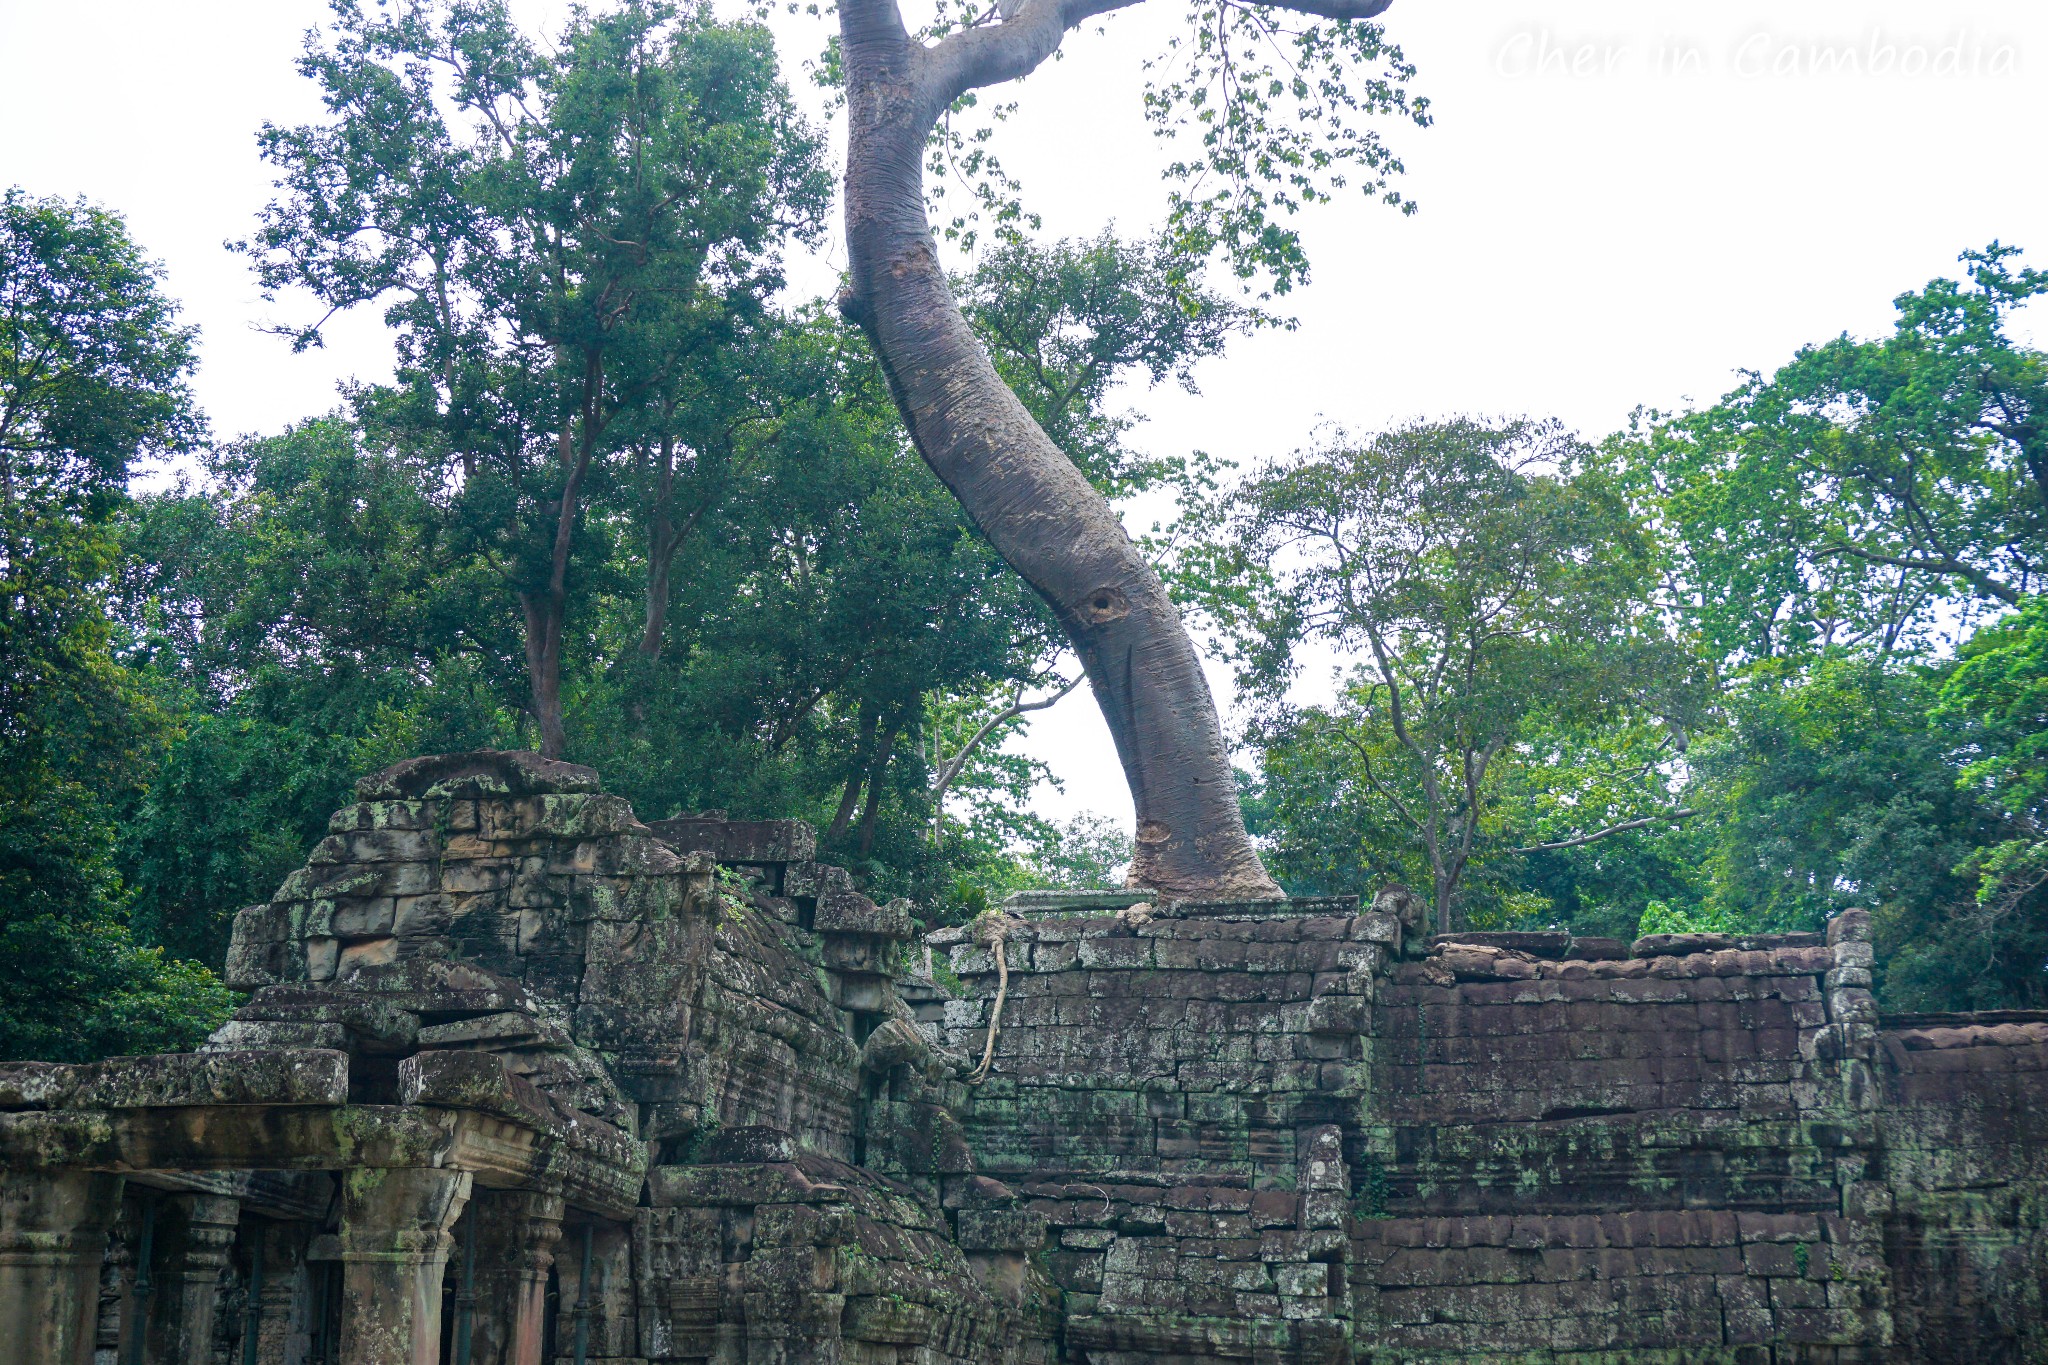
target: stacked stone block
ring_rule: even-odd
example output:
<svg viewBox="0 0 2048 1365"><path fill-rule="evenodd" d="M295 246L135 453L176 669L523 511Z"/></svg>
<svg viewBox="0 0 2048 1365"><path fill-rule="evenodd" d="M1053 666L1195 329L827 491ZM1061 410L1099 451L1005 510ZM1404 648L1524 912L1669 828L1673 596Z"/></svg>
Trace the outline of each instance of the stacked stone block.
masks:
<svg viewBox="0 0 2048 1365"><path fill-rule="evenodd" d="M586 770L517 753L418 759L367 779L302 870L238 920L229 978L252 995L200 1053L0 1069L0 1340L30 1365L143 1358L185 1365L432 1365L446 1349L473 1365L661 1365L1144 1365L1474 1361L1652 1365L2048 1360L2048 1014L1879 1017L1867 915L1840 914L1824 936L1657 935L1631 944L1550 932L1423 937L1415 897L1157 905L1138 893L1036 893L918 946L911 905L873 902L817 854L807 825L702 814L643 824Z"/></svg>
<svg viewBox="0 0 2048 1365"><path fill-rule="evenodd" d="M1039 905L1001 947L1010 973L989 1080L975 1090L965 1127L980 1170L1015 1185L1055 1238L1046 1264L1066 1296L1066 1345L1076 1358L1113 1365L1172 1359L1326 1360L1348 1348L1350 1311L1344 1227L1350 1196L1344 1134L1362 1127L1373 1074L1364 1035L1376 973L1388 955L1384 917L1354 915L1355 902L1153 908ZM946 1042L977 1053L984 1042L997 982L992 950L969 941L947 945L970 997L946 1009Z"/></svg>

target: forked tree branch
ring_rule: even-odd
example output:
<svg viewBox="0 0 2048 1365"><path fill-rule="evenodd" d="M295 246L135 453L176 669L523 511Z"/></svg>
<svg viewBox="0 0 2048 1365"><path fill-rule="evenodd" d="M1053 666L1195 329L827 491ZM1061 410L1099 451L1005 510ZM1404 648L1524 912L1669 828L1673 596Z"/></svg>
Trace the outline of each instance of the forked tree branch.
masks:
<svg viewBox="0 0 2048 1365"><path fill-rule="evenodd" d="M934 802L942 802L947 791L974 752L997 728L1024 714L1050 708L1071 692L1086 677L1083 673L1068 681L1050 696L1028 703L1023 702L1021 689L1008 706L981 726L943 767L933 783Z"/></svg>
<svg viewBox="0 0 2048 1365"><path fill-rule="evenodd" d="M2020 593L2000 583L1984 571L1950 556L1927 558L1888 555L1854 546L1840 545L1824 548L1814 553L1816 559L1847 556L1893 567L1959 576L1969 582L1980 591L2009 605L2019 605Z"/></svg>
<svg viewBox="0 0 2048 1365"><path fill-rule="evenodd" d="M927 49L921 94L933 120L955 100L972 90L1023 78L1056 52L1067 31L1094 17L1137 4L1143 0L1027 0L998 25L957 30ZM1373 18L1390 7L1392 0L1270 0L1270 7L1336 20Z"/></svg>
<svg viewBox="0 0 2048 1365"><path fill-rule="evenodd" d="M1513 849L1512 853L1518 854L1559 850L1588 844L1615 834L1649 826L1680 821L1692 817L1697 811L1687 808L1663 814L1625 821L1590 834L1569 839Z"/></svg>

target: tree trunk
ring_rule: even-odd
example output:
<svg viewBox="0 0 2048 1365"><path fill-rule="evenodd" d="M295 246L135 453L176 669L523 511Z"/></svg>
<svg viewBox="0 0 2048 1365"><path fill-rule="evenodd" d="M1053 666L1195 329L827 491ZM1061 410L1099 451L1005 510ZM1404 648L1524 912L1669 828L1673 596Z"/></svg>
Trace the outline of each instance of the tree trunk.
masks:
<svg viewBox="0 0 2048 1365"><path fill-rule="evenodd" d="M876 825L883 787L898 731L893 727L883 732L868 778L867 792L859 828L858 855L865 860L872 852Z"/></svg>
<svg viewBox="0 0 2048 1365"><path fill-rule="evenodd" d="M638 648L642 657L652 660L659 657L663 647L670 596L670 576L674 547L670 542L672 531L666 508L657 512L649 537L647 580L645 595L643 632Z"/></svg>
<svg viewBox="0 0 2048 1365"><path fill-rule="evenodd" d="M826 833L824 842L829 847L836 845L849 828L869 770L871 752L879 722L879 713L863 703L853 768L847 779L840 804Z"/></svg>
<svg viewBox="0 0 2048 1365"><path fill-rule="evenodd" d="M576 425L565 421L557 441L557 457L565 478L557 501L553 504L555 524L551 541L549 578L545 593L520 593L526 628L526 651L534 716L541 732L541 754L548 758L563 758L566 753L566 734L561 697L562 650L568 611L568 577L582 481L592 460L601 428L598 412L603 373L600 356L592 354L585 360L579 434Z"/></svg>
<svg viewBox="0 0 2048 1365"><path fill-rule="evenodd" d="M666 554L647 558L647 613L641 625L641 659L659 659L662 655L662 641L668 632L668 568L673 561Z"/></svg>
<svg viewBox="0 0 2048 1365"><path fill-rule="evenodd" d="M566 751L566 734L560 688L560 645L563 627L561 604L547 597L522 592L520 596L525 625L525 648L530 686L530 709L540 731L542 756L560 759Z"/></svg>
<svg viewBox="0 0 2048 1365"><path fill-rule="evenodd" d="M944 278L925 208L922 180L925 139L939 114L923 48L907 36L891 0L845 0L840 7L850 120L845 196L850 279L843 308L866 331L881 361L899 409L922 456L1002 556L1049 602L1075 648L1115 742L1136 809L1137 831L1130 883L1176 896L1225 899L1278 897L1246 833L1217 713L1194 647L1176 610L1104 498L1042 431L998 375L966 324Z"/></svg>

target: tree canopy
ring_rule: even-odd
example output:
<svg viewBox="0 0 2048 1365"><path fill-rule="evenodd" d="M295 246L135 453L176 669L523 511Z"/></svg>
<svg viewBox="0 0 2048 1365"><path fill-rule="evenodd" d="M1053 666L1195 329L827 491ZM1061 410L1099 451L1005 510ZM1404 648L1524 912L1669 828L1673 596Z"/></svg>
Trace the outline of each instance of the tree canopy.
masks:
<svg viewBox="0 0 2048 1365"><path fill-rule="evenodd" d="M116 802L142 785L167 721L119 660L120 636L104 610L104 589L119 560L112 523L129 474L153 458L190 449L205 433L187 386L196 342L121 220L103 209L10 191L0 198L0 958L10 965L0 983L0 1055L78 1060L113 1052L190 1045L225 1014L225 993L202 965L172 960L130 933L126 890L116 867Z"/></svg>
<svg viewBox="0 0 2048 1365"><path fill-rule="evenodd" d="M1085 887L1127 877L1171 895L1371 892L1391 881L1427 887L1440 929L1555 925L1583 933L1816 929L1847 906L1872 911L1889 1009L2048 1006L2047 364L2016 323L2048 279L1996 242L1898 303L1889 335L1821 341L1690 412L1638 412L1626 429L1590 442L1541 417L1419 419L1380 432L1327 431L1295 454L1151 449L1140 435L1145 392L1194 381L1236 336L1280 322L1257 301L1307 280L1291 213L1348 185L1405 207L1373 120L1428 121L1406 62L1358 4L1204 8L1144 97L1160 128L1192 134L1155 236L1041 241L973 125L972 92L1022 75L1103 6L1031 0L993 11L953 6L911 35L875 0L844 5L837 61L850 112L848 284L834 301L793 297L781 261L823 233L825 162L758 25L644 0L578 13L552 42L522 33L499 4L342 5L301 62L327 102L321 119L260 135L280 191L242 248L283 311L286 341L309 347L334 309L382 308L399 360L392 383L347 385L335 410L232 441L211 434L189 391L199 343L117 215L9 190L0 211L0 951L21 968L0 989L0 1054L76 1058L194 1043L232 1003L213 975L235 910L272 892L362 773L416 752L536 746L594 766L643 813L806 818L873 895L912 895L928 922L960 922L1023 884ZM1111 722L1140 813L1136 831L1030 813L1046 767L1003 743L1087 678ZM1247 701L1234 758L1179 612L1204 613ZM949 230L978 250L942 265L925 196L956 171L974 191ZM1173 491L1184 515L1167 537L1133 541L1111 501Z"/></svg>
<svg viewBox="0 0 2048 1365"><path fill-rule="evenodd" d="M320 124L265 128L260 144L284 191L245 246L267 288L303 288L332 313L380 301L398 347L396 384L357 395L358 405L454 484L448 509L520 606L532 714L547 755L566 752L562 683L575 583L602 558L588 517L593 499L617 495L650 544L644 648L659 651L672 563L693 482L722 479L734 437L761 405L750 383L766 300L781 284L777 255L788 235L814 234L827 194L817 143L792 108L764 28L716 21L707 10L636 1L602 13L580 12L554 46L522 34L502 4L420 5L371 12L344 2L328 37L312 36L300 69L320 86L330 117ZM291 329L296 345L317 344L319 322Z"/></svg>
<svg viewBox="0 0 2048 1365"><path fill-rule="evenodd" d="M1705 671L1658 614L1655 546L1610 479L1587 464L1590 452L1551 422L1454 420L1412 425L1356 442L1336 433L1326 445L1254 472L1220 517L1219 533L1179 576L1228 633L1250 694L1279 704L1303 644L1320 643L1354 660L1337 706L1297 710L1274 704L1260 727L1297 765L1316 750L1360 788L1353 805L1375 806L1418 844L1440 931L1448 931L1469 870L1492 854L1551 851L1685 818L1664 765L1703 724L1711 690ZM1500 806L1514 800L1525 808L1519 830L1503 829Z"/></svg>

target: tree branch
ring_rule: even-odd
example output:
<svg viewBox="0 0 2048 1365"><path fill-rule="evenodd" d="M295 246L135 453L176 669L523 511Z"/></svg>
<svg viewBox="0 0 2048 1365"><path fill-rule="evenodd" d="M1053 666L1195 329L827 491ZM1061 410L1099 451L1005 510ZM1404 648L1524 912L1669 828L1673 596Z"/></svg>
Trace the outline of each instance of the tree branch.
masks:
<svg viewBox="0 0 2048 1365"><path fill-rule="evenodd" d="M1998 582L1985 572L1950 556L1934 559L1892 556L1854 546L1843 545L1823 548L1815 553L1815 558L1825 558L1847 555L1875 563L1901 568L1956 575L1964 578L1981 592L2012 606L2020 604L2020 594L2015 590Z"/></svg>
<svg viewBox="0 0 2048 1365"><path fill-rule="evenodd" d="M1354 20L1374 18L1389 8L1393 0L1265 0L1270 7L1336 20Z"/></svg>
<svg viewBox="0 0 2048 1365"><path fill-rule="evenodd" d="M1699 812L1686 808L1659 815L1644 817L1622 822L1594 833L1569 839L1513 849L1511 853L1518 854L1558 850L1584 845L1615 834L1662 823L1681 821Z"/></svg>
<svg viewBox="0 0 2048 1365"><path fill-rule="evenodd" d="M956 30L925 51L924 74L920 92L933 120L963 94L975 89L1019 79L1036 69L1058 49L1066 31L1093 17L1135 4L1141 0L1029 0L998 26Z"/></svg>
<svg viewBox="0 0 2048 1365"><path fill-rule="evenodd" d="M1030 703L1023 702L1021 690L1004 710L981 726L966 742L954 757L947 762L933 782L933 797L935 802L942 802L946 792L973 753L992 732L1009 721L1027 713L1047 709L1059 702L1076 687L1085 675L1077 675L1052 695Z"/></svg>

